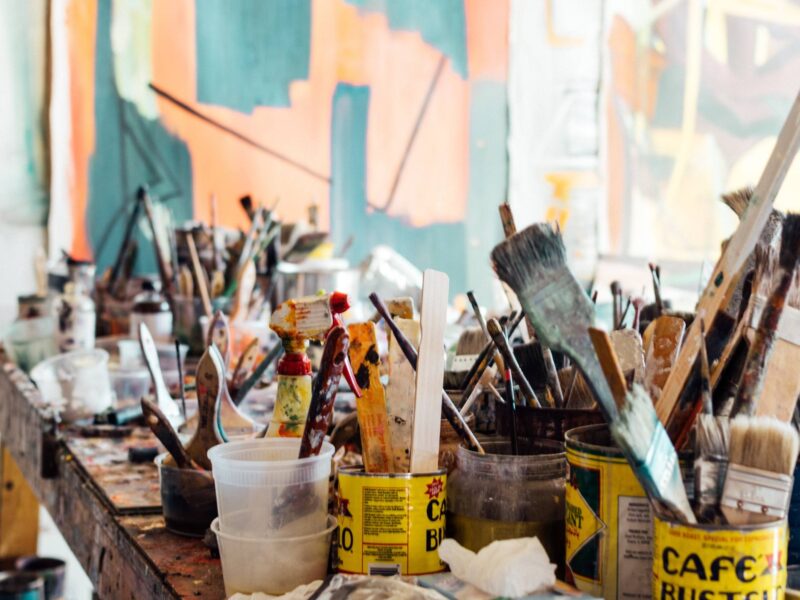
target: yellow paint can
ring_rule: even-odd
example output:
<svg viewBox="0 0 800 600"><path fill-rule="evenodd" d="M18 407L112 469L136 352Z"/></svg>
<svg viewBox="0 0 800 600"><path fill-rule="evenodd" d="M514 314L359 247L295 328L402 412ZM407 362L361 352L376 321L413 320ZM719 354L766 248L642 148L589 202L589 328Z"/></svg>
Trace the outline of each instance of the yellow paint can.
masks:
<svg viewBox="0 0 800 600"><path fill-rule="evenodd" d="M651 509L649 501L622 453L613 443L607 425L591 425L572 429L565 434L567 465L567 477L565 493L565 517L566 579L580 590L608 600L644 600L650 598L652 562L651 541Z"/></svg>
<svg viewBox="0 0 800 600"><path fill-rule="evenodd" d="M785 520L745 527L735 526L689 525L666 521L655 515L653 529L653 567L652 598L664 600L765 600L784 599L787 574L787 525Z"/></svg>
<svg viewBox="0 0 800 600"><path fill-rule="evenodd" d="M339 526L338 553L339 571L344 573L378 575L396 574L407 575L420 575L441 572L445 568L438 555L438 548L444 536L446 507L446 473L445 469L425 474L367 474L360 468L345 468L338 472L338 520Z"/></svg>

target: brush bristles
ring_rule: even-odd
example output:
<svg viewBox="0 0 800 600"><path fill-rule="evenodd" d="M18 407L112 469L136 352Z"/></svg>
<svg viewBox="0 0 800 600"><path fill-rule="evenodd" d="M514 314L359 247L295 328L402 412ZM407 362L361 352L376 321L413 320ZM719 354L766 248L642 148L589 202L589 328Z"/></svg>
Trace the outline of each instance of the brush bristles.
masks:
<svg viewBox="0 0 800 600"><path fill-rule="evenodd" d="M781 421L775 417L765 416L751 417L740 415L730 423L730 435L729 458L731 463L775 473L792 475L794 471L800 449L800 437L792 425Z"/></svg>
<svg viewBox="0 0 800 600"><path fill-rule="evenodd" d="M465 355L475 355L480 354L487 342L485 335L480 327L470 327L463 330L458 340L456 348L456 355L460 356Z"/></svg>
<svg viewBox="0 0 800 600"><path fill-rule="evenodd" d="M722 417L717 417L711 414L702 413L697 416L695 437L696 449L696 456L701 457L725 457L728 453L730 436L729 419Z"/></svg>
<svg viewBox="0 0 800 600"><path fill-rule="evenodd" d="M754 192L753 188L748 186L722 195L721 200L741 219L751 200Z"/></svg>
<svg viewBox="0 0 800 600"><path fill-rule="evenodd" d="M624 408L620 410L619 415L611 427L615 434L615 438L629 449L630 453L641 460L648 452L658 420L651 398L642 386L635 384L632 389L627 395Z"/></svg>
<svg viewBox="0 0 800 600"><path fill-rule="evenodd" d="M769 244L758 243L754 251L755 259L755 270L753 280L753 285L754 295L765 298L769 296L772 290L772 279L777 268L778 250Z"/></svg>
<svg viewBox="0 0 800 600"><path fill-rule="evenodd" d="M783 227L781 235L781 243L779 261L781 268L791 271L795 270L800 253L800 214L791 213L786 215L783 223Z"/></svg>
<svg viewBox="0 0 800 600"><path fill-rule="evenodd" d="M491 256L494 269L500 279L516 290L527 288L529 280L540 274L542 270L551 270L560 268L566 264L566 252L561 235L546 223L537 223L526 228L497 245L492 251Z"/></svg>

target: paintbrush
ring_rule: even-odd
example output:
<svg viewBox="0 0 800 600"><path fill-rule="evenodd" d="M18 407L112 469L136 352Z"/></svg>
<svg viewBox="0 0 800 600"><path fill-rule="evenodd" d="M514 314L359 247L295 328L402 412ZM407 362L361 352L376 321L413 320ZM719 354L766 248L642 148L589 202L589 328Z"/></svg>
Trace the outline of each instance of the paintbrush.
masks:
<svg viewBox="0 0 800 600"><path fill-rule="evenodd" d="M654 293L656 314L657 317L662 315L664 311L664 305L661 292L660 267L659 267L653 263L648 263L648 265L651 275Z"/></svg>
<svg viewBox="0 0 800 600"><path fill-rule="evenodd" d="M233 398L236 397L239 390L251 372L258 357L259 351L258 338L253 338L241 353L229 382L229 390Z"/></svg>
<svg viewBox="0 0 800 600"><path fill-rule="evenodd" d="M162 282L163 292L167 299L172 305L172 294L173 286L171 268L168 267L168 261L166 257L160 241L154 215L152 204L146 186L141 186L137 193L141 204L143 208L153 237L152 241L155 255L160 277Z"/></svg>
<svg viewBox="0 0 800 600"><path fill-rule="evenodd" d="M246 195L239 198L239 203L241 207L244 211L251 223L254 219L256 214L252 197L250 195Z"/></svg>
<svg viewBox="0 0 800 600"><path fill-rule="evenodd" d="M221 362L215 359L215 347L209 347L198 362L196 373L196 379L198 410L198 426L186 447L186 453L198 464L207 469L211 469L211 463L207 455L209 449L223 442L223 438L219 434L215 424L215 417L225 383Z"/></svg>
<svg viewBox="0 0 800 600"><path fill-rule="evenodd" d="M139 326L139 339L141 351L152 381L158 407L167 417L170 423L175 427L180 427L185 421L180 408L171 396L165 382L159 361L157 348L150 332L145 323L141 322Z"/></svg>
<svg viewBox="0 0 800 600"><path fill-rule="evenodd" d="M778 282L771 294L762 314L754 339L750 347L741 382L731 413L734 417L739 414L751 415L755 413L757 402L763 388L766 371L775 342L779 323L789 291L795 278L800 256L800 214L788 214L784 220L782 233L777 276Z"/></svg>
<svg viewBox="0 0 800 600"><path fill-rule="evenodd" d="M212 307L208 290L206 277L199 259L194 238L193 231L189 230L186 235L186 241L189 252L193 270L205 315L210 319L212 316Z"/></svg>
<svg viewBox="0 0 800 600"><path fill-rule="evenodd" d="M504 375L506 397L510 418L510 432L512 455L518 455L519 451L517 427L516 405L514 387L514 382L511 368L507 368Z"/></svg>
<svg viewBox="0 0 800 600"><path fill-rule="evenodd" d="M706 344L704 343L700 351L701 406L703 411L697 418L695 429L695 458L694 462L696 515L701 522L717 522L719 515L718 506L727 468L729 437L729 418L714 416L710 379L710 372ZM701 332L705 338L705 324L701 322Z"/></svg>
<svg viewBox="0 0 800 600"><path fill-rule="evenodd" d="M340 326L334 326L326 336L320 368L315 381L300 447L299 458L305 458L318 455L320 451L332 417L334 404L339 382L344 368L349 346L349 337L346 330Z"/></svg>
<svg viewBox="0 0 800 600"><path fill-rule="evenodd" d="M181 345L177 337L174 342L179 380L179 396L181 401L182 415L185 422L187 418L187 414L185 392L185 384L183 370L183 362L181 358L181 350L180 352Z"/></svg>
<svg viewBox="0 0 800 600"><path fill-rule="evenodd" d="M490 340L485 347L469 371L464 379L465 382L462 389L462 399L469 397L480 379L483 373L493 362L494 341ZM508 328L508 336L512 336L524 317L524 311L517 314L513 313L509 318L512 324Z"/></svg>
<svg viewBox="0 0 800 600"><path fill-rule="evenodd" d="M217 236L217 196L213 192L210 197L210 224L211 234L212 256L212 263L213 267L212 271L219 268L220 259Z"/></svg>
<svg viewBox="0 0 800 600"><path fill-rule="evenodd" d="M467 292L467 297L473 310L475 317L478 322L484 338L485 342L491 342L493 337L487 328L487 324L472 290ZM501 353L495 347L494 357L494 361L500 371L504 371L505 367Z"/></svg>
<svg viewBox="0 0 800 600"><path fill-rule="evenodd" d="M624 406L619 410L618 417L610 423L611 432L615 440L623 451L639 481L651 500L665 506L676 518L685 523L696 523L696 519L688 500L682 478L677 453L656 413L651 399L643 387L634 384L632 391L627 394Z"/></svg>
<svg viewBox="0 0 800 600"><path fill-rule="evenodd" d="M617 411L587 331L593 325L594 311L593 305L566 265L566 252L561 235L547 224L534 224L497 245L492 252L493 267L500 278L513 289L536 330L538 338L546 345L569 356L582 372L608 422L614 421Z"/></svg>
<svg viewBox="0 0 800 600"><path fill-rule="evenodd" d="M442 411L453 429L466 444L471 449L484 454L483 448L446 392L442 389L441 395L442 401ZM368 297L394 335L399 346L408 361L416 372L418 355L416 350L399 328L392 318L385 305L378 295L373 292Z"/></svg>
<svg viewBox="0 0 800 600"><path fill-rule="evenodd" d="M183 446L178 435L166 417L158 407L152 402L143 397L141 401L142 413L145 417L145 421L157 438L167 450L178 468L185 469L192 469L200 471L204 471L203 467L191 458Z"/></svg>
<svg viewBox="0 0 800 600"><path fill-rule="evenodd" d="M716 319L724 310L730 298L736 290L736 283L743 274L742 269L758 242L762 231L769 221L773 203L800 144L800 94L798 94L778 138L739 226L727 244L697 305L697 314L701 315L710 331L714 330ZM694 323L689 329L681 351L666 383L656 407L660 419L665 423L669 420L692 373L700 346L699 323Z"/></svg>
<svg viewBox="0 0 800 600"><path fill-rule="evenodd" d="M772 522L786 518L791 497L794 470L796 465L800 443L797 431L789 424L772 417L754 417L740 415L731 421L730 432L729 462L722 495L721 510L728 522L733 525L741 525Z"/></svg>
<svg viewBox="0 0 800 600"><path fill-rule="evenodd" d="M641 484L652 500L662 503L683 522L694 523L695 519L683 485L677 454L655 413L652 403L644 388L635 383L631 392L627 392L626 383L609 335L603 330L589 328L588 333L596 353L614 402L619 411L617 419L610 423L612 435L622 449Z"/></svg>
<svg viewBox="0 0 800 600"><path fill-rule="evenodd" d="M622 307L621 302L622 293L620 282L615 280L610 283L610 289L612 297L612 325L615 325L619 321Z"/></svg>
<svg viewBox="0 0 800 600"><path fill-rule="evenodd" d="M510 347L508 340L499 322L495 319L490 319L487 324L488 333L503 356L507 369L510 369L518 383L523 394L529 406L536 408L541 408L542 406L532 387L522 371L516 358Z"/></svg>

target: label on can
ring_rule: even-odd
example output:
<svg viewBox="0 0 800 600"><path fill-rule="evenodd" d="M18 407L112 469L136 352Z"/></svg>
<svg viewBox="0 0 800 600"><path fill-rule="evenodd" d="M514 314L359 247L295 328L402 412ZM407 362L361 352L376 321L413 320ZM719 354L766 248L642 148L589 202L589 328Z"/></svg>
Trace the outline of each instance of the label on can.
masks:
<svg viewBox="0 0 800 600"><path fill-rule="evenodd" d="M579 450L567 443L567 483L565 493L566 515L566 561L569 581L581 590L607 599L643 600L649 598L651 566L651 518L649 502L625 459L616 455L614 449L589 449L584 446Z"/></svg>
<svg viewBox="0 0 800 600"><path fill-rule="evenodd" d="M766 600L784 598L787 574L787 532L785 520L754 529L717 528L669 523L656 517L654 521L653 544L653 598L665 600L693 599L702 600Z"/></svg>
<svg viewBox="0 0 800 600"><path fill-rule="evenodd" d="M362 472L345 469L339 472L339 507L338 511L339 537L338 543L339 571L343 573L420 575L444 571L444 566L438 555L438 548L444 536L446 504L446 475L444 471L431 474L411 475L367 475Z"/></svg>

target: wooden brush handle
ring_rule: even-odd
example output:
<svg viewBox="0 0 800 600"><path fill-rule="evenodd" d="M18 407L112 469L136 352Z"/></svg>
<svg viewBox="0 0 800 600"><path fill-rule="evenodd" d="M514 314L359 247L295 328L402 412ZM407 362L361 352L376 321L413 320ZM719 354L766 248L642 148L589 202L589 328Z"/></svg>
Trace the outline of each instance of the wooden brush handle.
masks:
<svg viewBox="0 0 800 600"><path fill-rule="evenodd" d="M219 358L214 356L215 348L209 347L198 362L196 373L196 384L198 407L198 424L193 436L187 446L187 452L197 463L206 468L210 468L210 462L207 456L207 451L222 441L218 435L215 426L216 409L220 399L224 379Z"/></svg>
<svg viewBox="0 0 800 600"><path fill-rule="evenodd" d="M600 365L605 376L612 394L614 401L618 408L624 407L627 391L626 381L615 352L609 334L603 330L593 328L589 328L589 333L597 355Z"/></svg>
<svg viewBox="0 0 800 600"><path fill-rule="evenodd" d="M258 338L253 338L247 346L240 356L231 378L232 388L237 391L242 385L250 373L254 366L259 353Z"/></svg>
<svg viewBox="0 0 800 600"><path fill-rule="evenodd" d="M469 448L483 454L485 453L482 447L453 402L444 390L442 390L442 403L443 413L454 430ZM375 292L368 297L394 335L398 345L415 371L417 367L417 351L397 326L383 302Z"/></svg>
<svg viewBox="0 0 800 600"><path fill-rule="evenodd" d="M164 253L158 238L152 204L148 193L145 188L140 188L139 192L140 198L153 238L153 245L160 277L162 281L164 295L171 301L173 288L171 267L167 263Z"/></svg>
<svg viewBox="0 0 800 600"><path fill-rule="evenodd" d="M497 347L502 355L508 368L512 371L514 378L519 386L529 405L536 408L541 408L542 406L532 387L522 371L516 358L509 344L503 329L497 320L493 318L488 321L487 326L488 331Z"/></svg>
<svg viewBox="0 0 800 600"><path fill-rule="evenodd" d="M480 380L484 372L491 364L492 354L495 348L494 340L490 340L484 348L476 361L475 361L464 379L464 383L462 387L462 398L468 398ZM508 336L512 336L516 329L525 317L524 312L517 313L512 313L510 318L512 322L508 330Z"/></svg>
<svg viewBox="0 0 800 600"><path fill-rule="evenodd" d="M207 280L200 261L193 235L193 230L186 233L186 241L189 252L194 274L205 314L208 318L212 318L212 307L207 284Z"/></svg>
<svg viewBox="0 0 800 600"><path fill-rule="evenodd" d="M196 468L183 446L177 434L167 418L159 408L152 402L142 397L141 402L142 411L145 421L157 438L173 458L178 468L187 469Z"/></svg>
<svg viewBox="0 0 800 600"><path fill-rule="evenodd" d="M206 343L207 346L216 346L222 356L225 368L227 368L230 358L230 331L227 318L221 310L217 310L209 324Z"/></svg>
<svg viewBox="0 0 800 600"><path fill-rule="evenodd" d="M313 391L300 448L299 459L318 455L321 449L323 441L329 427L338 386L344 368L349 346L349 337L345 329L340 326L336 326L327 335L320 365Z"/></svg>

